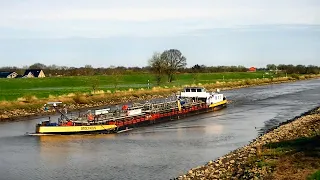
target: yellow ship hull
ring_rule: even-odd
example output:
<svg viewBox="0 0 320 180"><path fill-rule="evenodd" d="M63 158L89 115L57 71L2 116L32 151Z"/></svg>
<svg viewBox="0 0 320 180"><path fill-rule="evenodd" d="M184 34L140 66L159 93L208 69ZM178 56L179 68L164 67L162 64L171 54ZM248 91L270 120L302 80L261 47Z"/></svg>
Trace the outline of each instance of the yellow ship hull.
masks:
<svg viewBox="0 0 320 180"><path fill-rule="evenodd" d="M92 125L90 126L37 126L36 129L36 133L43 134L67 134L84 133L88 133L106 131L108 132L116 130L117 126L115 125Z"/></svg>
<svg viewBox="0 0 320 180"><path fill-rule="evenodd" d="M47 126L37 125L36 128L36 132L31 134L32 135L45 135L64 134L86 134L90 133L109 132L116 132L122 128L127 127L127 129L129 125L119 126L119 127L115 125L97 125L77 126ZM210 106L208 107L214 111L224 108L227 104L227 100L225 100L209 105ZM178 108L180 109L181 107L178 102Z"/></svg>
<svg viewBox="0 0 320 180"><path fill-rule="evenodd" d="M216 103L212 104L208 107L213 108L220 106L225 106L227 104L227 100L223 100L223 101Z"/></svg>

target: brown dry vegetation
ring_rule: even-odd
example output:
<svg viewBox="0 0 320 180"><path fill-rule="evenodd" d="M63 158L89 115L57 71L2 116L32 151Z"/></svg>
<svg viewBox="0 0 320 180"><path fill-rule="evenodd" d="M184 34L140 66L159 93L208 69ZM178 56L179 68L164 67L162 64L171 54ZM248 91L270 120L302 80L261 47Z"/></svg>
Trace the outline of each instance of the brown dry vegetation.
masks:
<svg viewBox="0 0 320 180"><path fill-rule="evenodd" d="M315 172L320 169L320 131L316 131L319 135L308 137L299 137L295 139L273 143L268 144L263 147L263 149L259 155L253 158L252 164L246 164L247 166L252 167L257 166L263 168L270 171L264 174L262 173L258 176L262 179L294 180L298 180L305 179L309 176ZM319 128L319 120L317 124Z"/></svg>

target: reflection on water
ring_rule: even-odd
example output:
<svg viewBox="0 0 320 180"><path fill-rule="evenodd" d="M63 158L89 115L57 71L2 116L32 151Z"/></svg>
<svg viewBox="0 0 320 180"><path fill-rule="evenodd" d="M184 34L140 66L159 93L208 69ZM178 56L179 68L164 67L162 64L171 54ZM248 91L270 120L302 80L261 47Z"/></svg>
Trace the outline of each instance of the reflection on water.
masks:
<svg viewBox="0 0 320 180"><path fill-rule="evenodd" d="M38 136L39 138L39 143L41 144L54 143L65 142L82 141L86 141L92 139L115 139L116 135L117 134L89 134L85 135L52 135Z"/></svg>
<svg viewBox="0 0 320 180"><path fill-rule="evenodd" d="M279 123L298 115L310 109L319 104L318 96L320 92L320 80L314 80L285 84L273 85L226 91L225 94L234 102L225 109L217 112L203 114L176 121L135 129L128 132L117 134L58 136L24 136L24 132L34 132L34 126L40 119L10 123L0 123L0 179L41 179L45 180L60 179L168 179L179 175L194 167L201 165L246 144L257 136L261 130L275 126Z"/></svg>
<svg viewBox="0 0 320 180"><path fill-rule="evenodd" d="M224 129L223 125L215 124L211 125L205 127L206 134L212 134L210 133L218 135L223 133L223 129Z"/></svg>
<svg viewBox="0 0 320 180"><path fill-rule="evenodd" d="M76 153L80 153L85 154L90 153L94 153L94 149L99 148L99 143L96 142L106 140L111 140L115 139L116 134L104 134L102 135L73 135L69 136L61 135L52 135L40 136L34 137L40 141L38 141L40 156L43 162L47 164L67 164L67 161ZM94 142L93 146L87 146L85 147L82 145Z"/></svg>

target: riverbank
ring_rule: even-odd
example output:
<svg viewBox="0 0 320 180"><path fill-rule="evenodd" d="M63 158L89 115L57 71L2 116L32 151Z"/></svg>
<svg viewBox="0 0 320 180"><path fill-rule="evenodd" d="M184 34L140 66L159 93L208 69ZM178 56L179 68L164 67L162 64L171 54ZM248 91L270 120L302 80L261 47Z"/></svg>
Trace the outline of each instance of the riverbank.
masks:
<svg viewBox="0 0 320 180"><path fill-rule="evenodd" d="M320 108L318 107L307 112L300 116L281 124L277 127L270 130L265 134L259 137L249 144L230 153L214 161L210 161L206 165L189 170L187 174L181 176L175 179L183 180L190 179L275 179L288 179L292 180L297 179L320 178Z"/></svg>
<svg viewBox="0 0 320 180"><path fill-rule="evenodd" d="M165 98L178 92L183 87L155 87L151 89L142 89L136 90L118 91L114 93L98 91L89 94L87 93L80 93L57 96L58 97L52 96L48 98L38 99L31 96L26 98L22 98L17 101L0 101L0 121L11 121L30 118L33 117L49 115L55 113L51 110L47 111L43 111L43 105L50 101L61 101L67 105L69 111L77 111L90 108L100 107L114 105L124 103L148 100L158 98ZM191 86L203 86L209 90L214 90L217 88L224 90L240 88L260 85L264 85L282 83L291 82L301 80L318 78L320 75L309 75L307 76L300 76L295 78L289 77L285 77L269 79L249 79L227 82L220 82L205 84L191 84Z"/></svg>
<svg viewBox="0 0 320 180"><path fill-rule="evenodd" d="M50 96L59 96L74 93L89 93L93 91L115 92L117 90L125 91L131 88L135 90L142 88L148 89L155 86L154 74L150 73L132 73L128 74L121 74L115 76L111 75L76 76L64 76L40 78L0 78L0 101L16 101L17 99L26 98L33 96L39 99L47 98ZM201 84L214 83L217 81L234 81L248 79L274 78L279 77L284 77L285 75L282 71L277 74L273 72L256 71L258 72L234 72L212 73L180 73L175 75L175 79L172 83L167 83L164 76L161 83L162 87L166 86L170 87L175 86L179 86L192 83L203 83ZM288 77L299 77L295 74L289 74ZM309 76L307 73L305 76Z"/></svg>

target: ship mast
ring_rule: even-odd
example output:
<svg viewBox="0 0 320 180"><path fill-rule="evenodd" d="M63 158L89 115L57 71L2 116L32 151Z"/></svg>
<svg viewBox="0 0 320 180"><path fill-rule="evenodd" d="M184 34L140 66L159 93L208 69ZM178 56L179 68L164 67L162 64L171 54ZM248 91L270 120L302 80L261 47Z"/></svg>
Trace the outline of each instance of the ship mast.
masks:
<svg viewBox="0 0 320 180"><path fill-rule="evenodd" d="M57 106L57 104L61 104L63 102L48 102L47 104L52 104L53 107L56 111L57 112L61 114L61 118L63 118L67 120L71 120L66 116L67 115L62 112L61 111ZM46 104L44 105L46 106Z"/></svg>

